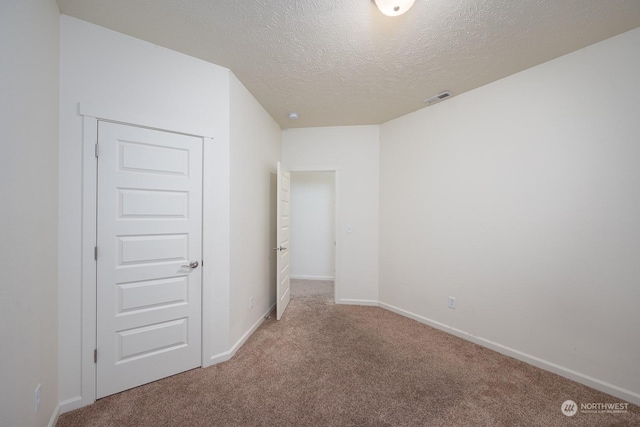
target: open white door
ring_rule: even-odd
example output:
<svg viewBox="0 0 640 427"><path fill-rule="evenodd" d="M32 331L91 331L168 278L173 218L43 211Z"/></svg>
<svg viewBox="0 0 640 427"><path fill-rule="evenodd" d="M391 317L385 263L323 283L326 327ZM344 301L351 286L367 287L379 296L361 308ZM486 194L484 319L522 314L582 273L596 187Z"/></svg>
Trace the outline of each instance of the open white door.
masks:
<svg viewBox="0 0 640 427"><path fill-rule="evenodd" d="M280 320L290 300L290 253L289 249L290 243L290 172L282 170L280 162L278 162L277 167L277 247L273 249L277 251L277 282L276 319Z"/></svg>
<svg viewBox="0 0 640 427"><path fill-rule="evenodd" d="M202 201L202 138L106 122L98 122L98 181L97 266L97 398L102 397L190 369L201 366L201 269Z"/></svg>

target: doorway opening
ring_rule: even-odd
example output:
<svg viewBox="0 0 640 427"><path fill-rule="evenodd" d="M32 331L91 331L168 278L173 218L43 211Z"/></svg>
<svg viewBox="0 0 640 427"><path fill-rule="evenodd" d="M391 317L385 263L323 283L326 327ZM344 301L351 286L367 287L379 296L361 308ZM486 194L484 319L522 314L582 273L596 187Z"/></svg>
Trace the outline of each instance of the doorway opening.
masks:
<svg viewBox="0 0 640 427"><path fill-rule="evenodd" d="M332 170L295 171L291 170L291 248L291 268L290 272L292 297L330 294L334 301L337 301L338 289L337 277L338 273L337 252L338 248L337 235L337 172Z"/></svg>

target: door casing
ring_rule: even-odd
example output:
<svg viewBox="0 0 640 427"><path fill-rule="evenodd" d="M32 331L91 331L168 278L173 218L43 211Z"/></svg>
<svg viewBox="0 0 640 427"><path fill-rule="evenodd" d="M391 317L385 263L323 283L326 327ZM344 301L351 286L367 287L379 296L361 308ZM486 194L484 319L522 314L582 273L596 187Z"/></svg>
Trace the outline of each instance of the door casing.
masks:
<svg viewBox="0 0 640 427"><path fill-rule="evenodd" d="M81 283L81 354L80 359L81 395L69 402L64 402L65 410L71 410L94 403L96 399L96 365L93 360L97 341L96 329L97 321L96 305L97 267L94 251L96 246L97 218L97 162L95 151L98 133L98 121L103 121L195 136L203 139L203 215L212 212L217 203L212 189L215 174L209 166L215 163L212 159L221 156L220 148L216 147L209 131L187 127L166 128L162 122L130 112L115 111L90 105L79 104L79 114L82 118L83 145L82 162L82 224ZM228 327L228 322L213 322L214 308L204 302L213 301L213 268L203 267L202 282L201 366L205 367L228 358L227 352L211 355L213 347L212 336L223 337L224 333L214 329L214 324L223 330ZM203 226L202 244L203 248L202 257L205 263L209 260L208 266L213 266L213 260L217 257L224 264L226 254L213 245L206 244L206 222ZM223 280L222 286L229 283ZM223 346L229 346L226 341Z"/></svg>

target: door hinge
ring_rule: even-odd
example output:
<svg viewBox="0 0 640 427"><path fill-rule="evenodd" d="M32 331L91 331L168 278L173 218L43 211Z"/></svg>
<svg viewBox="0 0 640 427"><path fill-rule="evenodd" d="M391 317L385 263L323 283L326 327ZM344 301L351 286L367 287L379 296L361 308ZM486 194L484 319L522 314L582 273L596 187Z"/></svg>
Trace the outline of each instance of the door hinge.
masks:
<svg viewBox="0 0 640 427"><path fill-rule="evenodd" d="M95 145L95 157L99 157L99 145L97 142Z"/></svg>
<svg viewBox="0 0 640 427"><path fill-rule="evenodd" d="M94 349L94 363L97 363L97 349Z"/></svg>
<svg viewBox="0 0 640 427"><path fill-rule="evenodd" d="M94 248L94 258L97 262L98 256L98 249L96 245Z"/></svg>
<svg viewBox="0 0 640 427"><path fill-rule="evenodd" d="M201 259L201 265L200 263L201 267L202 267L204 263L203 259L202 261Z"/></svg>

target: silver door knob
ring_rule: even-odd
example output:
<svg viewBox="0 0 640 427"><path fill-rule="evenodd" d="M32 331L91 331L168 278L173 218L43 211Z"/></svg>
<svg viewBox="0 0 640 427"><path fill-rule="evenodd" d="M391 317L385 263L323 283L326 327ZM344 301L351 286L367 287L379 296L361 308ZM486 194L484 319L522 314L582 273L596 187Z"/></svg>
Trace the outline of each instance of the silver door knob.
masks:
<svg viewBox="0 0 640 427"><path fill-rule="evenodd" d="M185 268L190 268L194 269L198 267L199 265L198 261L193 261L188 265L183 265L180 267Z"/></svg>

